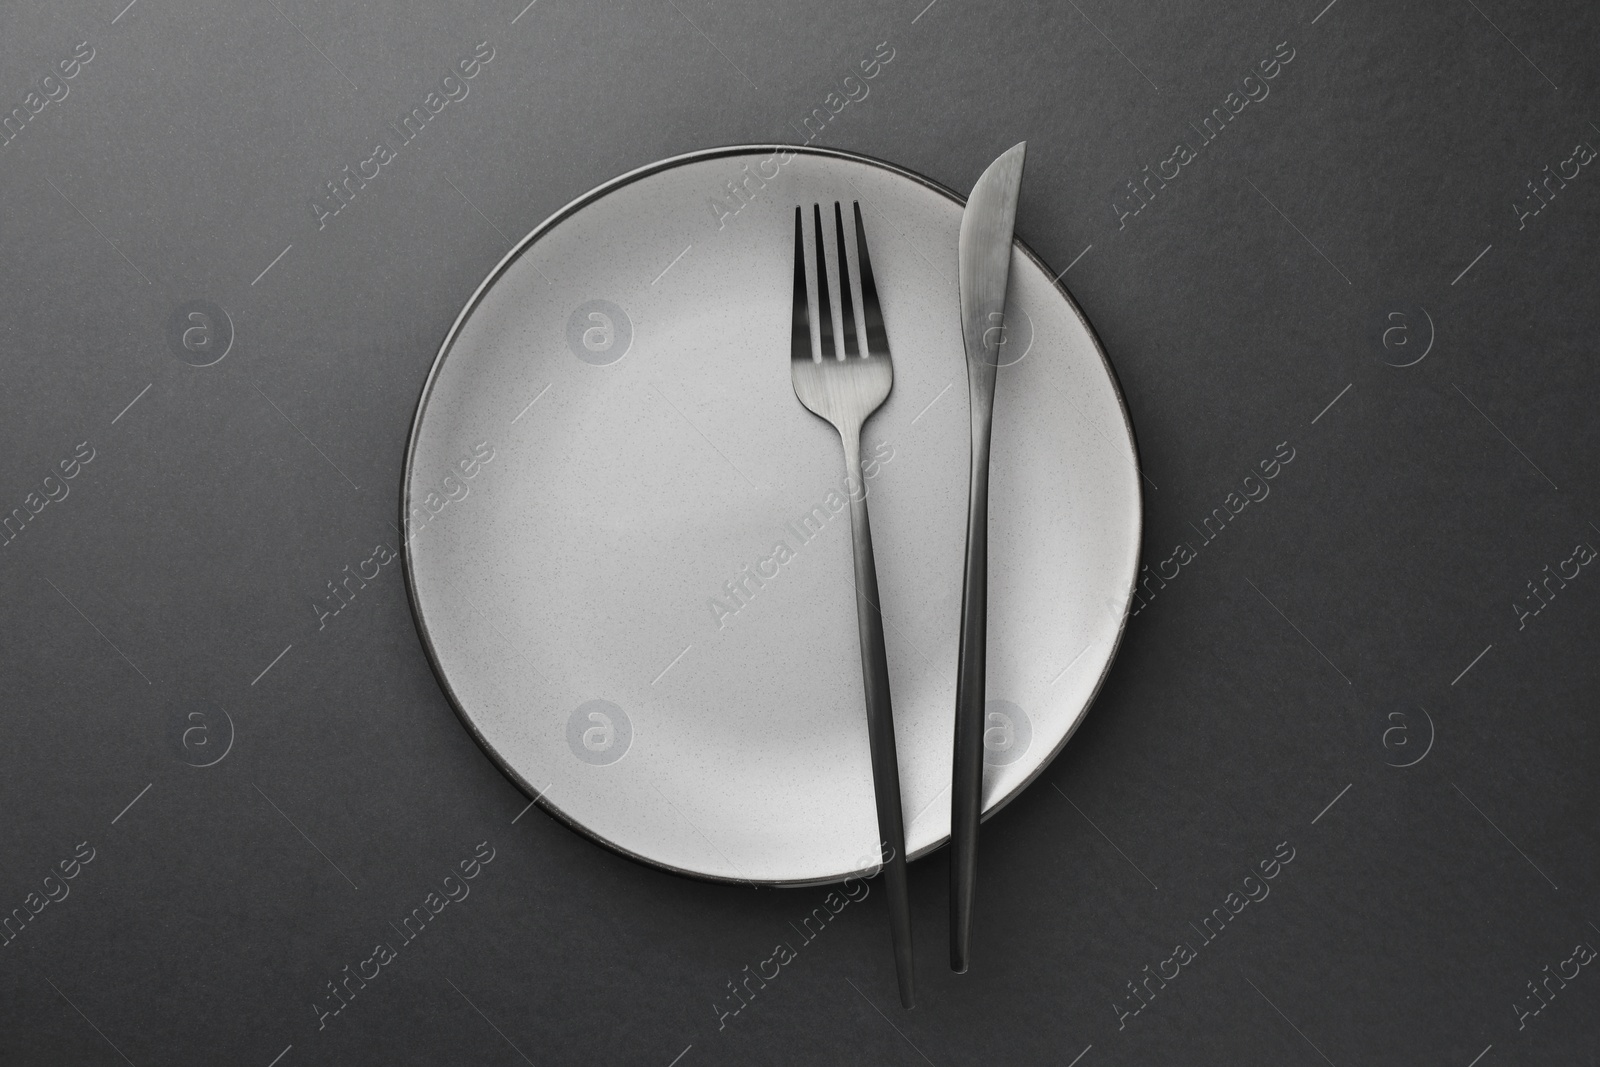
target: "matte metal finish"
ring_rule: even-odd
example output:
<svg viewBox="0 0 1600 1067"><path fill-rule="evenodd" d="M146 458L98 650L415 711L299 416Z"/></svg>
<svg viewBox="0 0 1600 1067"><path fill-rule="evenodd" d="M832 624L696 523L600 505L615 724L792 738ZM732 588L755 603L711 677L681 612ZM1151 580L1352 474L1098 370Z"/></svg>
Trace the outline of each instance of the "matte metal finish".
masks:
<svg viewBox="0 0 1600 1067"><path fill-rule="evenodd" d="M888 899L900 997L904 1008L914 1007L914 968L910 910L906 879L905 839L884 628L860 451L861 430L867 418L885 402L892 387L892 365L858 203L854 206L856 240L863 278L862 304L868 318L881 324L869 337L881 343L863 351L857 343L854 305L840 204L834 203L834 215L843 343L835 347L820 205L813 205L818 314L815 321L821 357L813 354L806 271L803 208L796 207L794 257L794 321L791 338L791 379L796 396L807 409L835 427L842 441L849 499L858 633L883 873Z"/></svg>
<svg viewBox="0 0 1600 1067"><path fill-rule="evenodd" d="M996 374L999 365L1015 216L1026 147L1025 141L1008 150L987 168L976 184L963 216L958 246L961 313L968 376L971 431L971 459L956 701L951 806L952 854L950 866L951 968L959 973L967 971L976 878L977 844L982 803L986 683L989 464Z"/></svg>

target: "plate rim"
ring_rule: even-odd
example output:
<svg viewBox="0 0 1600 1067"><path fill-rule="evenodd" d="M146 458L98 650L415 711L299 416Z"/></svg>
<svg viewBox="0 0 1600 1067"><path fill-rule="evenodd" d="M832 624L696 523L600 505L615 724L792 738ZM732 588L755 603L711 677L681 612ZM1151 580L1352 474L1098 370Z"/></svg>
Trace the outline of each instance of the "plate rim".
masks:
<svg viewBox="0 0 1600 1067"><path fill-rule="evenodd" d="M443 669L419 605L409 536L412 475L422 420L442 366L465 323L490 289L516 260L552 229L590 204L631 183L678 166L724 157L771 152L785 152L864 163L918 183L965 208L966 198L941 183L908 168L869 155L821 146L774 143L728 145L691 151L652 162L612 178L572 200L543 220L511 247L470 295L444 336L419 393L408 433L399 494L402 568L409 610L431 670L454 713L495 767L536 805L559 823L616 854L647 867L704 882L798 888L838 883L849 878L874 876L880 868L872 866L833 877L790 880L752 879L719 875L679 867L636 852L610 840L563 811L513 767L484 736L466 710ZM1136 564L1127 589L1122 612L1106 661L1079 714L1054 748L1021 782L979 814L985 822L1012 802L1052 764L1088 716L1116 661L1130 618L1140 569ZM1039 254L1014 234L1012 244L1041 269L1085 329L1108 376L1132 450L1136 473L1143 478L1142 456L1122 385L1097 331L1070 292ZM1142 484L1136 478L1134 536L1142 554L1144 507ZM949 834L907 856L908 864L946 846Z"/></svg>

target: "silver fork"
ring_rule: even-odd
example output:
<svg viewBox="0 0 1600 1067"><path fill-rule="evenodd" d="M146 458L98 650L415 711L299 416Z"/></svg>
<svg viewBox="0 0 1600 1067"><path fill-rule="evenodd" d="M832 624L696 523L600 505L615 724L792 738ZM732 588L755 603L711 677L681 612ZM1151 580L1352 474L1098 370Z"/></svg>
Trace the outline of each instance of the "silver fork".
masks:
<svg viewBox="0 0 1600 1067"><path fill-rule="evenodd" d="M857 344L857 331L841 207L834 202L837 262L839 267L843 351L836 353L820 209L813 205L821 361L814 359L804 251L803 208L796 207L794 295L791 346L791 374L794 391L803 406L835 426L842 440L848 480L860 648L882 860L900 995L906 1009L914 1005L912 936L907 885L904 832L886 650L865 489L860 466L860 437L863 424L887 399L893 380L891 356L867 248L859 202L853 207L865 329L865 351Z"/></svg>

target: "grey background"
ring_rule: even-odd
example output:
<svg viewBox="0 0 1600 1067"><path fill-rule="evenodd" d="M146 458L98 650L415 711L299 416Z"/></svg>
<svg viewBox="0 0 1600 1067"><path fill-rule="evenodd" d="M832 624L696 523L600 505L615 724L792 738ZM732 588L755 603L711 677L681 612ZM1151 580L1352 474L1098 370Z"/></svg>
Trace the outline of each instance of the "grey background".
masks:
<svg viewBox="0 0 1600 1067"><path fill-rule="evenodd" d="M5 306L0 506L14 508L82 441L96 456L1 552L0 909L19 907L82 841L96 856L0 953L0 1063L934 1063L1480 1063L1584 1062L1600 1043L1600 978L1586 969L1520 1029L1514 1005L1581 940L1597 944L1595 640L1600 579L1585 569L1520 630L1513 601L1584 539L1598 545L1594 263L1600 176L1589 166L1521 229L1513 205L1580 140L1596 145L1596 8L1494 0L1133 3L736 4L711 0L422 4L73 0L7 11L0 41L0 113L85 39L96 55L0 154ZM722 1030L714 1008L822 894L706 885L618 859L527 806L458 724L429 670L393 566L319 632L310 599L395 534L403 446L423 377L454 314L512 242L570 199L624 170L702 146L782 140L883 40L896 58L817 141L890 159L960 189L1016 139L1031 144L1017 232L1060 270L1102 336L1124 385L1146 463L1147 560L1161 560L1282 441L1295 461L1133 620L1111 678L1082 730L1036 785L986 828L973 974L946 972L944 854L913 866L922 1006L897 1009L881 892L848 908ZM320 232L307 202L482 40L496 58L401 156ZM1296 51L1270 90L1122 229L1110 205L1121 183L1160 159L1284 40ZM310 1005L483 840L496 854L472 887L322 1030ZM1117 999L1284 840L1296 858L1149 1006L1119 1029ZM237 333L226 359L196 369L168 346L167 318L191 299L224 307ZM1434 323L1428 358L1409 368L1381 338L1395 310L1421 341Z"/></svg>

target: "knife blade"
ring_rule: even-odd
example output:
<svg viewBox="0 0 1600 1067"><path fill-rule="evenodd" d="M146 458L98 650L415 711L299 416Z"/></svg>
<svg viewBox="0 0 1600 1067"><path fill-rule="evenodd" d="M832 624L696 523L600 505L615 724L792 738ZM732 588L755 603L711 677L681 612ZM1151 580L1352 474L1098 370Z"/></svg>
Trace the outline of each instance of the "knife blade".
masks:
<svg viewBox="0 0 1600 1067"><path fill-rule="evenodd" d="M989 459L994 394L1000 353L1016 208L1026 148L1024 141L1005 152L986 169L974 187L963 214L958 241L960 304L968 374L971 435L968 524L964 573L953 756L950 873L951 968L961 974L968 968L982 790L987 596L987 518Z"/></svg>

